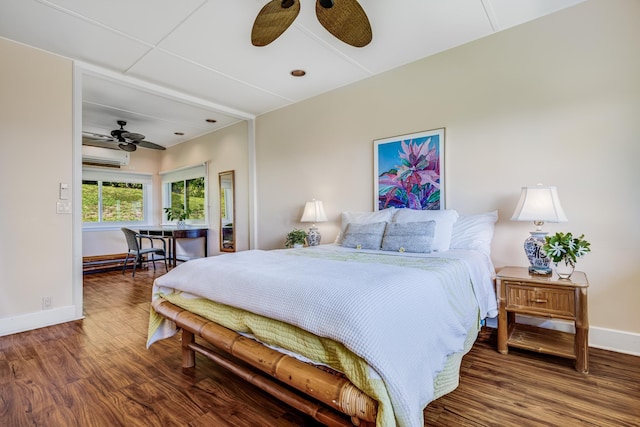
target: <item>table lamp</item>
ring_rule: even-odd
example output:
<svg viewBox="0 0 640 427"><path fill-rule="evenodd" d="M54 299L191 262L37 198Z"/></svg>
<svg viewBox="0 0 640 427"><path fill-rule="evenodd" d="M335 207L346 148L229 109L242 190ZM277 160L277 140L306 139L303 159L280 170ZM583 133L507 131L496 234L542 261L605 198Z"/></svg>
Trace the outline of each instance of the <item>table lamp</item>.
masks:
<svg viewBox="0 0 640 427"><path fill-rule="evenodd" d="M542 230L543 222L566 222L568 220L560 204L556 186L544 186L540 184L534 187L522 187L520 198L511 219L515 221L532 221L536 227L535 231L530 232L531 235L525 240L524 245L525 252L530 262L529 272L534 274L551 275L550 260L541 250L545 240L545 236L549 233Z"/></svg>
<svg viewBox="0 0 640 427"><path fill-rule="evenodd" d="M312 201L306 202L304 211L300 222L310 222L313 224L309 229L307 237L307 242L309 246L316 246L320 244L321 236L315 224L319 222L324 222L328 220L323 206L323 202L313 199Z"/></svg>

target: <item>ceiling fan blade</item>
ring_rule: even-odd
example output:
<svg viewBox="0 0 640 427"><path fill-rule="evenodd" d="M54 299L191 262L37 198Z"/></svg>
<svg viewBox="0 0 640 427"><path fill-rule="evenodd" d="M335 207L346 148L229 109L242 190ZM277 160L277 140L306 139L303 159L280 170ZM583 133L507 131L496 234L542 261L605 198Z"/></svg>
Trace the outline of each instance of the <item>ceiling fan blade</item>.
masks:
<svg viewBox="0 0 640 427"><path fill-rule="evenodd" d="M265 46L269 44L279 37L293 22L299 13L300 9L300 5L299 0L272 0L263 7L256 18L252 30L251 37L252 45L260 47Z"/></svg>
<svg viewBox="0 0 640 427"><path fill-rule="evenodd" d="M100 142L101 141L108 142L115 141L113 137L107 135L90 132L83 131L82 134L82 138L87 140L96 141Z"/></svg>
<svg viewBox="0 0 640 427"><path fill-rule="evenodd" d="M137 146L135 144L131 143L119 143L118 146L120 149L128 152L132 152L137 150Z"/></svg>
<svg viewBox="0 0 640 427"><path fill-rule="evenodd" d="M121 137L127 139L134 141L141 141L145 139L145 135L144 135L137 133L128 132L124 132L120 134Z"/></svg>
<svg viewBox="0 0 640 427"><path fill-rule="evenodd" d="M342 41L354 47L363 47L369 44L372 39L372 31L370 23L366 14L360 5L357 0L317 0L316 5L316 13L318 20L324 28L337 38Z"/></svg>
<svg viewBox="0 0 640 427"><path fill-rule="evenodd" d="M159 150L166 150L166 148L160 145L156 144L152 142L142 140L140 141L134 141L133 144L145 148L147 148Z"/></svg>

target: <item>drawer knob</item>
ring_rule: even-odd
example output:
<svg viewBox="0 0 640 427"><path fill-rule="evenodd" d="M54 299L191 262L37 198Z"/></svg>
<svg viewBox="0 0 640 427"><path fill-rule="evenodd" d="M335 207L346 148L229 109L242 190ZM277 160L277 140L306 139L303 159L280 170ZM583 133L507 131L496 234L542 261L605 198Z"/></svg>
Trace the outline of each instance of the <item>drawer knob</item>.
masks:
<svg viewBox="0 0 640 427"><path fill-rule="evenodd" d="M546 303L549 301L546 299L532 299L531 302L538 303Z"/></svg>

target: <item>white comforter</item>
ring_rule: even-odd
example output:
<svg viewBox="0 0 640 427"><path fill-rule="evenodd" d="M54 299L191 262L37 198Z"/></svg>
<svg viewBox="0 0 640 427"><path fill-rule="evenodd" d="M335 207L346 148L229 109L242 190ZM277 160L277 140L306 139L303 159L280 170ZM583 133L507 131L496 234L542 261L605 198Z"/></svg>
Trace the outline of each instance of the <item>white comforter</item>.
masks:
<svg viewBox="0 0 640 427"><path fill-rule="evenodd" d="M422 255L352 250L333 245L323 245L319 247L282 251L248 251L189 261L155 280L154 290L163 287L180 290L295 325L317 335L338 341L365 360L383 379L389 393L398 427L423 427L423 408L433 399L433 381L438 372L443 369L447 356L462 350L467 332L478 319L478 309L481 316L495 316L495 295L493 291L491 263L486 256L475 252L462 251ZM149 345L162 338L161 334L150 338Z"/></svg>

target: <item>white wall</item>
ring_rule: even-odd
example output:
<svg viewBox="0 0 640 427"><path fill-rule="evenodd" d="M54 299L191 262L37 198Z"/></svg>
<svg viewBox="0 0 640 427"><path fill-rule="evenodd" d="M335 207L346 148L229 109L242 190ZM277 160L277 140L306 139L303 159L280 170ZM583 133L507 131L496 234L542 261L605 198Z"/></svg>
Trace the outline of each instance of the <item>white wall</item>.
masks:
<svg viewBox="0 0 640 427"><path fill-rule="evenodd" d="M59 200L59 183L67 183L73 195L73 128L72 111L73 65L71 61L5 40L0 38L0 143L3 154L0 158L0 199L3 205L0 214L0 335L74 319L79 311L74 305L82 301L74 301L73 233L72 214L56 214L56 205ZM51 307L43 311L42 297L51 297Z"/></svg>
<svg viewBox="0 0 640 427"><path fill-rule="evenodd" d="M579 261L578 268L586 272L591 282L589 312L593 338L606 329L640 353L640 282L640 232L635 223L640 216L640 175L636 162L640 154L640 49L639 2L635 0L591 0L577 6L275 112L258 117L256 127L258 241L261 248L282 247L285 234L294 227L308 227L298 222L305 202L314 198L323 200L330 222L319 224L324 242L331 241L338 232L340 211L373 209L373 139L445 127L446 204L462 213L475 213L498 209L500 217L493 244L493 259L496 267L528 264L521 245L534 224L509 222L522 186L540 183L557 186L569 223L546 225L546 230L584 233L592 245L593 252ZM619 346L599 337L598 346Z"/></svg>

